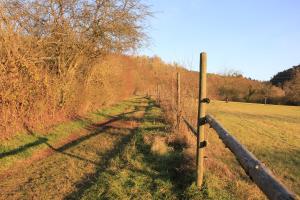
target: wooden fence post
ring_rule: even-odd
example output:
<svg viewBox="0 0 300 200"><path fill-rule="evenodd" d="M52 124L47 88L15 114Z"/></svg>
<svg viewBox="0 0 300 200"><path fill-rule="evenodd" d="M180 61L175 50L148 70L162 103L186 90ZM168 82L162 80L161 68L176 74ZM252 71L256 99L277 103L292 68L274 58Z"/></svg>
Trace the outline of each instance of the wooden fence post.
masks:
<svg viewBox="0 0 300 200"><path fill-rule="evenodd" d="M177 131L178 135L180 130L181 113L181 109L180 105L181 101L180 90L180 74L181 73L177 72L177 94L176 98L177 108Z"/></svg>
<svg viewBox="0 0 300 200"><path fill-rule="evenodd" d="M158 98L159 106L161 103L161 95L160 86L158 86Z"/></svg>
<svg viewBox="0 0 300 200"><path fill-rule="evenodd" d="M204 158L204 148L206 144L204 140L204 123L206 112L206 107L204 99L206 99L206 78L207 58L207 54L203 51L200 55L200 64L199 69L200 67L199 76L199 91L198 106L198 110L197 131L197 181L197 188L201 188L203 182L204 162L203 164Z"/></svg>
<svg viewBox="0 0 300 200"><path fill-rule="evenodd" d="M160 94L159 85L157 84L156 92L157 100L158 104L160 104Z"/></svg>

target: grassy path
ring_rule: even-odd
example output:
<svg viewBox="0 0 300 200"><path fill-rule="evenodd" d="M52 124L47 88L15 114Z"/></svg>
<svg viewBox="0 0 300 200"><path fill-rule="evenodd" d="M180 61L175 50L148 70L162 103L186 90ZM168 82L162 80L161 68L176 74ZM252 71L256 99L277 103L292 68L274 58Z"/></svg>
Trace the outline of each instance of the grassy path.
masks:
<svg viewBox="0 0 300 200"><path fill-rule="evenodd" d="M77 134L71 134L58 142L51 142L46 136L38 138L43 145L24 160L17 162L12 162L18 159L18 153L23 153L37 147L24 144L15 150L1 153L4 164L8 157L13 157L8 169L0 171L0 199L183 199L198 198L202 198L204 194L195 192L195 187L191 186L194 174L190 171L181 167L184 160L182 149L176 148L176 144L168 146L163 142L168 134L168 126L163 120L161 111L151 100L144 98L135 98L118 105L118 110L111 108L113 115L108 111L97 113L102 116L102 123L91 123L79 129ZM158 153L153 152L153 144L157 143L155 138L158 138Z"/></svg>

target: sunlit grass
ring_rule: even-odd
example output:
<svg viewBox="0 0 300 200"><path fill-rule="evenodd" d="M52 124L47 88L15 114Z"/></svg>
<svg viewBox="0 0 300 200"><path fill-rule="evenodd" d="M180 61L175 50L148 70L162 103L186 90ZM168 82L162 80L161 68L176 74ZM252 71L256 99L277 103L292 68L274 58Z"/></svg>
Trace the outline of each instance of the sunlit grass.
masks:
<svg viewBox="0 0 300 200"><path fill-rule="evenodd" d="M46 142L51 145L53 145L58 142L66 138L71 135L75 136L79 136L81 131L86 127L94 123L100 122L111 118L112 116L120 114L135 106L130 102L135 99L128 99L130 100L123 101L110 107L97 110L97 111L89 113L85 116L79 116L72 120L67 121L56 125L49 130L39 132L28 130L31 132L19 132L13 137L8 140L2 140L0 144L0 171L9 168L14 162L23 160L32 156L36 152L47 148Z"/></svg>
<svg viewBox="0 0 300 200"><path fill-rule="evenodd" d="M98 174L94 183L90 188L86 189L82 195L82 199L171 199L209 199L205 189L199 192L194 183L194 172L188 173L180 172L180 168L185 165L184 158L181 150L177 150L165 143L162 145L169 149L159 153L151 150L155 143L149 144L145 144L145 137L165 138L171 134L168 130L168 124L164 121L161 109L155 105L151 100L148 107L145 112L142 122L130 140L125 144L118 147L121 149L116 156L111 159L108 165ZM79 195L75 193L74 197Z"/></svg>
<svg viewBox="0 0 300 200"><path fill-rule="evenodd" d="M38 194L46 199L50 199L57 196L59 191L60 197L91 199L226 199L265 199L265 197L243 171L230 151L226 149L213 130L206 127L208 135L208 145L206 149L204 186L202 190L198 190L195 184L195 165L187 159L186 155L192 156L187 150L195 151L195 147L190 145L191 149L179 148L172 141L170 126L165 120L163 111L151 100L143 98L133 98L106 109L102 109L75 120L63 123L44 133L24 134L19 134L11 140L1 143L0 153L10 152L19 148L24 150L15 152L0 159L1 169L11 167L17 161L21 161L34 155L40 150L47 148L46 142L53 146L58 142L74 134L84 139L72 144L66 148L58 150L54 155L41 160L37 164L33 164L25 170L17 173L9 179L5 180L0 185L9 188L19 187L14 194L14 197L23 198L30 198ZM291 189L299 194L299 156L300 143L299 139L300 107L263 105L214 101L208 107L208 113L213 115L243 144L261 160ZM112 127L102 132L87 131L80 136L80 132L93 123L105 121L120 115L121 127ZM126 128L127 124L136 121L137 127L130 129ZM21 181L32 180L25 184ZM195 113L190 112L192 116L196 117ZM27 144L33 144L27 148ZM192 140L194 145L196 140ZM85 137L91 135L94 137Z"/></svg>
<svg viewBox="0 0 300 200"><path fill-rule="evenodd" d="M254 104L233 102L227 103L220 101L213 101L208 107L208 112L214 116L222 123L224 127L252 152L269 168L270 168L277 177L292 190L300 195L300 136L300 107L289 106ZM209 129L212 146L216 148L208 147L208 152L220 162L225 163L230 173L241 174L240 178L236 177L233 186L234 190L240 191L241 194L243 189L249 193L253 187L243 180L243 175L238 166L229 152L224 153L224 147L215 135L212 130ZM213 178L216 173L215 169L211 169L209 179ZM213 184L218 181L207 180Z"/></svg>

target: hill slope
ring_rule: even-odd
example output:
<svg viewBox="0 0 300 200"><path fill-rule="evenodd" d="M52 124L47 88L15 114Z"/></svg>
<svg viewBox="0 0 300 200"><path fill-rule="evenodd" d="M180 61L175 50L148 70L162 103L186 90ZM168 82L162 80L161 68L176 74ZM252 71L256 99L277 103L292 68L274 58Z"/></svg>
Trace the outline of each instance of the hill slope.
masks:
<svg viewBox="0 0 300 200"><path fill-rule="evenodd" d="M286 82L290 81L295 77L297 73L300 73L300 65L296 66L294 66L288 69L277 73L270 81L273 85L279 86L283 86Z"/></svg>
<svg viewBox="0 0 300 200"><path fill-rule="evenodd" d="M274 85L279 86L284 90L285 94L285 95L282 102L286 104L295 105L300 105L300 65L291 68L278 73L271 79L271 83Z"/></svg>

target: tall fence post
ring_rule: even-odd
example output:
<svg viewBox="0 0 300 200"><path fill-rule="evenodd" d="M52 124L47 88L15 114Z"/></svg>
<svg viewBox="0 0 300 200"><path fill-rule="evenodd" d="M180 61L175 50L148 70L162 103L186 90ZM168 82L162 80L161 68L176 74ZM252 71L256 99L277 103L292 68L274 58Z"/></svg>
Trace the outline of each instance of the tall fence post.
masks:
<svg viewBox="0 0 300 200"><path fill-rule="evenodd" d="M197 131L197 188L201 188L203 181L204 165L203 160L204 162L204 147L206 146L206 142L204 140L204 129L206 110L205 100L206 98L206 78L207 58L207 54L203 51L200 55L200 64L199 69L200 67L199 74L199 91L198 106L198 110Z"/></svg>
<svg viewBox="0 0 300 200"><path fill-rule="evenodd" d="M180 89L180 74L181 73L177 72L177 94L176 98L177 110L177 131L178 135L180 130L181 113L181 109L180 106L181 102Z"/></svg>

